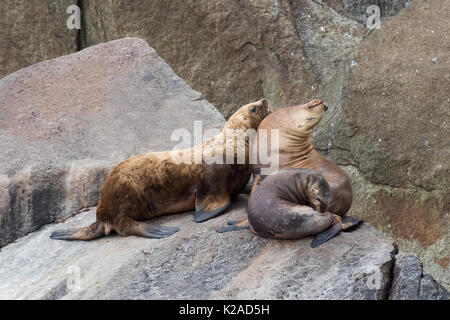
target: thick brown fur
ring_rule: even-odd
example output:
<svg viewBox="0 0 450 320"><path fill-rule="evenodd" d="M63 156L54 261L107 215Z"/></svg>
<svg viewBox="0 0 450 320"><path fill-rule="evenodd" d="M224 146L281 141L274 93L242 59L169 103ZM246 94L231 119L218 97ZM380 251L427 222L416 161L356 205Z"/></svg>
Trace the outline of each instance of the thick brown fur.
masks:
<svg viewBox="0 0 450 320"><path fill-rule="evenodd" d="M246 164L208 164L201 158L198 164L194 162L194 154L203 152L211 147L217 146L218 136L222 136L226 130L240 130L256 129L264 117L268 114L267 101L262 99L242 107L230 117L221 133L199 145L183 150L150 153L138 155L125 160L111 171L102 189L97 209L97 221L89 227L79 229L63 230L58 230L52 233L51 238L67 240L89 240L107 235L114 229L121 236L133 235L154 238L169 236L177 231L178 228L152 226L142 221L158 216L174 213L196 210L195 221L200 222L216 216L226 210L233 198L239 194L245 187L251 175L251 167L248 163L248 140L245 141ZM222 146L224 163L226 155L225 144L233 144L233 156L236 163L237 151L238 146L234 145L234 139L225 139ZM191 160L186 163L181 163L174 161L174 157L184 157Z"/></svg>

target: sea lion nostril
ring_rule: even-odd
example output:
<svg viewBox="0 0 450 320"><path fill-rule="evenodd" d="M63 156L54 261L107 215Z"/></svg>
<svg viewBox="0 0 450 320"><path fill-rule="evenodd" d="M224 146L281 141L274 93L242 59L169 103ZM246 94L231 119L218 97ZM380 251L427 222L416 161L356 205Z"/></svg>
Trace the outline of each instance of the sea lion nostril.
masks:
<svg viewBox="0 0 450 320"><path fill-rule="evenodd" d="M327 111L328 109L328 108L325 104L324 106L324 111Z"/></svg>

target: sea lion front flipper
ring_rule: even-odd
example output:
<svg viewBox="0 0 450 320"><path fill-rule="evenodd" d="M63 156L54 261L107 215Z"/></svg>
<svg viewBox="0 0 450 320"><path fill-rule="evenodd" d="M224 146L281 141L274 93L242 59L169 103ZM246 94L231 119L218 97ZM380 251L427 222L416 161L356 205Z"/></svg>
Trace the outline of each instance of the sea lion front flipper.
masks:
<svg viewBox="0 0 450 320"><path fill-rule="evenodd" d="M226 195L221 196L207 196L202 199L197 198L195 206L196 206L196 210L194 214L194 221L198 223L202 222L215 217L221 214L229 208L231 204L229 197Z"/></svg>
<svg viewBox="0 0 450 320"><path fill-rule="evenodd" d="M227 224L229 225L218 230L219 233L223 233L227 232L243 230L250 229L248 220L246 217L246 219L239 221L228 221Z"/></svg>
<svg viewBox="0 0 450 320"><path fill-rule="evenodd" d="M131 235L144 237L147 238L154 238L159 239L168 237L181 230L177 227L163 226L157 226L144 222L136 221L129 219L116 226L116 231L122 236L131 236Z"/></svg>
<svg viewBox="0 0 450 320"><path fill-rule="evenodd" d="M148 225L144 227L144 231L140 236L148 238L165 238L170 236L179 231L180 231L180 229L176 227L162 226L156 226Z"/></svg>
<svg viewBox="0 0 450 320"><path fill-rule="evenodd" d="M364 222L356 219L356 218L349 216L345 216L343 217L342 218L342 231L346 231L345 232L352 230L354 227L358 226Z"/></svg>

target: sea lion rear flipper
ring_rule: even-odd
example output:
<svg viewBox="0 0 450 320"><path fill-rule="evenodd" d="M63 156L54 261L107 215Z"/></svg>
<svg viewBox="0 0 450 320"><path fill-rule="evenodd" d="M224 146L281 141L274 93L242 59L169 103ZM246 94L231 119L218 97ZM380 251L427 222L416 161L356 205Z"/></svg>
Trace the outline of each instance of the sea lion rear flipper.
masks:
<svg viewBox="0 0 450 320"><path fill-rule="evenodd" d="M223 233L227 232L243 230L250 229L248 220L246 217L246 219L239 221L230 221L226 223L229 225L218 230L219 233Z"/></svg>
<svg viewBox="0 0 450 320"><path fill-rule="evenodd" d="M53 231L50 236L51 239L62 240L90 240L95 239L101 237L105 235L105 222L97 221L87 227L82 228L66 229L61 229Z"/></svg>
<svg viewBox="0 0 450 320"><path fill-rule="evenodd" d="M217 216L224 212L230 207L231 203L229 197L226 195L222 196L208 196L202 199L196 199L196 210L194 214L194 221L198 223L202 222Z"/></svg>
<svg viewBox="0 0 450 320"><path fill-rule="evenodd" d="M340 232L342 228L342 224L341 223L337 223L335 224L334 224L328 229L322 232L317 235L316 236L311 243L311 247L314 248L326 242L335 236Z"/></svg>
<svg viewBox="0 0 450 320"><path fill-rule="evenodd" d="M349 231L353 229L355 227L361 224L364 221L357 220L356 218L349 216L345 216L343 217L342 218L342 231Z"/></svg>
<svg viewBox="0 0 450 320"><path fill-rule="evenodd" d="M139 236L147 238L155 238L159 239L168 237L181 230L177 227L161 226L156 226L145 222L137 221L130 219L126 219L116 224L116 228L115 229L118 234L122 236Z"/></svg>

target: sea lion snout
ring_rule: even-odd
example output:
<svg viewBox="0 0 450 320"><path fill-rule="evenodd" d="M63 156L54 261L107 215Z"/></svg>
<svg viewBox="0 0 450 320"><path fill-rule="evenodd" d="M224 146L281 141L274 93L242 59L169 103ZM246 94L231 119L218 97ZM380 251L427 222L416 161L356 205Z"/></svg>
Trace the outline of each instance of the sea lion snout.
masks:
<svg viewBox="0 0 450 320"><path fill-rule="evenodd" d="M323 103L323 101L319 99L314 99L308 103L309 105L313 107L319 105Z"/></svg>
<svg viewBox="0 0 450 320"><path fill-rule="evenodd" d="M317 99L315 99L306 104L307 109L317 109L315 108L321 106L323 107L323 111L327 111L328 109L327 105L321 100Z"/></svg>

